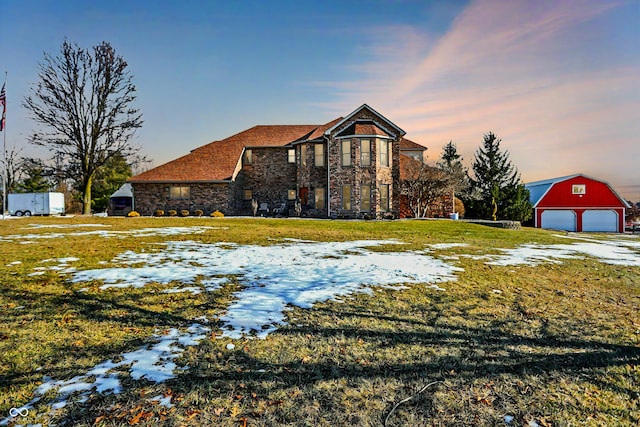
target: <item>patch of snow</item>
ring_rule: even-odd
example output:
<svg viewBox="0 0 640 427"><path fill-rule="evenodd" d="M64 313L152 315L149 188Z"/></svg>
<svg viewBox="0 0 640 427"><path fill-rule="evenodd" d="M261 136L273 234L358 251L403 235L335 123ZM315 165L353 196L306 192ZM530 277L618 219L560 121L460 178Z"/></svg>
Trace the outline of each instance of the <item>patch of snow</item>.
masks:
<svg viewBox="0 0 640 427"><path fill-rule="evenodd" d="M104 224L90 223L86 223L82 224L29 224L29 228L25 227L24 229L29 229L27 228L34 229L50 228L63 229L74 228L97 227L111 227L111 225Z"/></svg>
<svg viewBox="0 0 640 427"><path fill-rule="evenodd" d="M512 249L499 249L505 254L497 256L494 261L487 262L487 264L503 266L514 265L537 265L541 263L561 263L561 259L573 259L589 256L608 264L626 266L640 266L640 254L629 247L625 241L609 240L579 239L584 241L570 244L558 244L548 245L528 244Z"/></svg>
<svg viewBox="0 0 640 427"><path fill-rule="evenodd" d="M174 406L171 402L171 396L167 396L159 395L148 399L151 402L155 402L159 405L163 406L167 408L171 408Z"/></svg>
<svg viewBox="0 0 640 427"><path fill-rule="evenodd" d="M20 261L13 261L8 264L5 266L9 267L22 264L22 262Z"/></svg>
<svg viewBox="0 0 640 427"><path fill-rule="evenodd" d="M427 245L431 248L439 250L460 247L465 247L469 245L466 243L435 243L437 244L433 244Z"/></svg>
<svg viewBox="0 0 640 427"><path fill-rule="evenodd" d="M7 235L0 237L0 242L9 242L20 241L20 243L33 243L33 240L50 239L64 238L68 236L97 236L107 238L117 237L119 238L140 237L159 236L166 237L190 234L200 234L210 230L221 229L228 229L228 227L193 226L189 227L168 227L146 228L122 231L106 230L78 231L66 233L48 233L34 234L12 235Z"/></svg>
<svg viewBox="0 0 640 427"><path fill-rule="evenodd" d="M115 258L112 262L121 266L76 272L71 280L75 283L96 280L103 280L102 289L113 287L142 287L152 282L163 284L181 282L189 290L196 284L204 285L208 291L218 288L229 280L226 275L234 276L245 288L235 293L235 300L220 319L225 325L224 336L235 338L254 333L262 338L284 323L284 313L292 306L310 308L315 303L334 299L356 293L371 293L371 287L388 287L399 289L408 283L439 283L456 279L454 272L462 270L420 252L373 252L370 248L387 244L400 244L395 240L341 242L306 242L292 241L270 246L223 244L206 244L193 241L167 242L164 250L142 253L127 251Z"/></svg>
<svg viewBox="0 0 640 427"><path fill-rule="evenodd" d="M136 380L144 379L151 382L160 383L175 377L173 371L177 368L173 360L183 352L185 347L197 345L211 329L195 322L184 333L176 329L171 329L164 335L154 335L156 342L152 344L143 346L136 350L120 355L119 362L108 360L96 365L85 374L76 376L68 380L55 380L44 376L42 383L35 391L36 397L22 407L28 410L33 409L35 403L39 401L42 395L54 390L57 398L51 403L51 409L62 409L67 405L72 395L76 395L76 401L85 401L92 392L105 393L120 393L122 389L119 377L122 371L128 372L129 376ZM7 425L11 418L0 419L0 425Z"/></svg>
<svg viewBox="0 0 640 427"><path fill-rule="evenodd" d="M175 288L163 290L162 293L167 293L171 294L174 293L191 292L193 296L194 295L202 293L202 289L198 287L183 287L181 288Z"/></svg>

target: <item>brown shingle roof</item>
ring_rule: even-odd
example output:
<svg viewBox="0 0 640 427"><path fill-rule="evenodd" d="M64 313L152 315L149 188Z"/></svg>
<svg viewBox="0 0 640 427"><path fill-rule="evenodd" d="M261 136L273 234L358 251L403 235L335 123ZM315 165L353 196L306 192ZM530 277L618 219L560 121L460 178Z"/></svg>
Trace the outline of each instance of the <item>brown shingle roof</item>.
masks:
<svg viewBox="0 0 640 427"><path fill-rule="evenodd" d="M427 150L427 147L424 146L414 142L406 138L402 138L400 141L400 149L403 150Z"/></svg>
<svg viewBox="0 0 640 427"><path fill-rule="evenodd" d="M195 149L186 155L133 177L128 181L133 183L146 182L188 182L230 180L233 174L244 147L284 146L295 141L311 139L311 137L320 131L319 135L340 119L337 119L324 125L259 125L219 141L215 141Z"/></svg>

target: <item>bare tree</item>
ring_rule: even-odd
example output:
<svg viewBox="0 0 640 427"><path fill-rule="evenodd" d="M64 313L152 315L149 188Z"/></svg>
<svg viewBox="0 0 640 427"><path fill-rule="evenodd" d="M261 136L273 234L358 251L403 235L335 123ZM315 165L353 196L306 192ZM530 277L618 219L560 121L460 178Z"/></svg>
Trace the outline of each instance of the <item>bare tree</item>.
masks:
<svg viewBox="0 0 640 427"><path fill-rule="evenodd" d="M142 114L133 105L136 90L124 59L117 54L109 42L103 42L89 50L65 41L58 56L44 53L44 61L39 65L38 83L31 88L32 95L26 98L22 105L31 113L32 118L42 127L31 136L30 142L50 148L56 158L65 160L57 166L74 175L70 177L80 183L83 195L83 214L91 214L91 186L97 171L113 156L120 155L126 158L136 154L139 150L130 143L136 129L142 126Z"/></svg>
<svg viewBox="0 0 640 427"><path fill-rule="evenodd" d="M416 218L428 216L429 208L436 202L442 199L450 194L451 184L449 175L443 170L429 165L414 159L408 158L403 166L403 178L400 185L402 195L406 196L409 207Z"/></svg>
<svg viewBox="0 0 640 427"><path fill-rule="evenodd" d="M23 160L19 157L19 153L23 150L17 149L15 146L6 152L0 162L6 172L6 180L5 187L7 194L12 193L16 191L16 186L20 178Z"/></svg>

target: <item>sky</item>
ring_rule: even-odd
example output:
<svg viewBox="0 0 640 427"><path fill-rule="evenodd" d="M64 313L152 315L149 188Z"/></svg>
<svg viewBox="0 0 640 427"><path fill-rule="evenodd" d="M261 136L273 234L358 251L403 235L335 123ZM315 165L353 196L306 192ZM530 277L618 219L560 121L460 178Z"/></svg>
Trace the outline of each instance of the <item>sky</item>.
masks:
<svg viewBox="0 0 640 427"><path fill-rule="evenodd" d="M222 139L258 124L322 124L348 114L365 102L406 131L409 139L428 147L428 162L438 161L443 145L452 140L469 168L486 132L495 132L525 182L581 173L609 182L624 198L640 202L640 0L550 0L528 1L501 0L441 1L386 0L358 1L120 1L99 2L38 0L0 1L0 71L6 72L7 102L6 146L21 149L21 155L49 156L26 143L36 125L20 105L37 80L38 66L45 52L56 55L64 39L87 48L107 40L127 62L138 92L135 104L143 114L144 126L137 132L134 142L156 167L211 141Z"/></svg>

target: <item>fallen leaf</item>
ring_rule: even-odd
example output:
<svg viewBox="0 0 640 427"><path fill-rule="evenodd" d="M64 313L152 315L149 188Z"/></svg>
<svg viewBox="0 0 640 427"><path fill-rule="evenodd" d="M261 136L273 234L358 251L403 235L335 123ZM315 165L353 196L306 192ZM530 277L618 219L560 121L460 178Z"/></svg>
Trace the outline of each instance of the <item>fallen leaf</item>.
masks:
<svg viewBox="0 0 640 427"><path fill-rule="evenodd" d="M225 409L223 408L215 408L213 411L216 416L220 416L223 412L224 414Z"/></svg>

